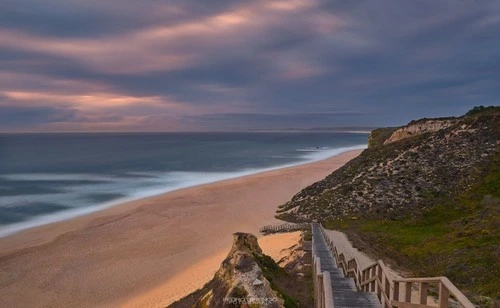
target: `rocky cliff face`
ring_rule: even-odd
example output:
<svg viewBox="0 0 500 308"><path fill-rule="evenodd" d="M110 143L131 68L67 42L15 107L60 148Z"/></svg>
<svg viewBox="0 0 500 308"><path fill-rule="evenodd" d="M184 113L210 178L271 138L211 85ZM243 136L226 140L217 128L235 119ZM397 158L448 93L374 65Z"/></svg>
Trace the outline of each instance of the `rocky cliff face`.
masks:
<svg viewBox="0 0 500 308"><path fill-rule="evenodd" d="M440 130L445 129L451 126L459 120L454 118L450 118L448 119L425 119L417 121L412 121L407 125L401 128L395 130L389 138L384 141L384 144L388 144L406 138L419 135L430 132L435 132Z"/></svg>
<svg viewBox="0 0 500 308"><path fill-rule="evenodd" d="M500 110L496 108L488 112L458 118L418 120L400 128L376 131L377 135L372 137L370 147L359 156L324 179L306 188L297 194L288 202L279 208L277 218L293 221L330 220L336 218L384 218L395 219L423 215L441 198L451 197L466 189L485 173L494 156L500 154Z"/></svg>
<svg viewBox="0 0 500 308"><path fill-rule="evenodd" d="M215 275L213 280L206 285L200 292L193 294L194 300L185 299L178 303L173 304L172 307L253 307L252 305L259 307L284 307L284 300L271 287L271 285L264 275L262 270L259 266L258 261L269 257L262 254L262 251L258 244L257 239L254 235L245 233L235 233L233 245L228 255Z"/></svg>
<svg viewBox="0 0 500 308"><path fill-rule="evenodd" d="M234 241L232 249L216 274L215 279L221 281L223 287L208 293L201 301L210 302L210 307L234 307L234 304L247 303L254 303L258 304L262 307L283 307L283 301L271 287L269 281L265 278L261 269L257 263L255 258L262 255L262 251L258 244L257 239L254 235L245 233L236 233L234 236ZM217 299L222 297L222 303ZM215 293L219 296L214 297Z"/></svg>

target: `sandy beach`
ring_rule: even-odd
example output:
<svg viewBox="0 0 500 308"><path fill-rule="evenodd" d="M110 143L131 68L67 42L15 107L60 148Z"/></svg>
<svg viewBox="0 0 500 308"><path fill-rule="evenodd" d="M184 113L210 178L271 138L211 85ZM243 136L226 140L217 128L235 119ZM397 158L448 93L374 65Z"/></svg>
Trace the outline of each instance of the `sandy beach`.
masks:
<svg viewBox="0 0 500 308"><path fill-rule="evenodd" d="M0 240L0 307L104 307L117 306L140 307L160 307L200 287L210 279L231 246L233 233L239 231L257 234L260 226L277 222L273 217L277 206L287 201L301 189L323 178L360 153L362 151L350 151L322 161L257 174L176 191L166 194L124 204L85 216L28 230ZM283 238L272 243L269 247L276 247L280 241L285 249L292 240Z"/></svg>

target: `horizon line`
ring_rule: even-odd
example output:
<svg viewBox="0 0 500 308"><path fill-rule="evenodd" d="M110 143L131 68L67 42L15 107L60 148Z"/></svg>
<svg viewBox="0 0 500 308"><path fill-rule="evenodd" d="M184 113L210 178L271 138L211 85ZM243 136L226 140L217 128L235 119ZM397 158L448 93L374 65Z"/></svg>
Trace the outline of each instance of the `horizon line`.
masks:
<svg viewBox="0 0 500 308"><path fill-rule="evenodd" d="M367 131L368 127L364 127L356 130L355 127L338 127L340 128L322 129L263 129L241 130L213 130L201 131L197 130L189 131L33 131L11 132L4 132L0 131L0 134L6 135L9 134L75 134L128 134L132 133L141 134L150 134L173 133L251 133L284 132L282 133L291 132L330 132L353 133L370 133L371 129ZM381 127L371 127L372 130Z"/></svg>

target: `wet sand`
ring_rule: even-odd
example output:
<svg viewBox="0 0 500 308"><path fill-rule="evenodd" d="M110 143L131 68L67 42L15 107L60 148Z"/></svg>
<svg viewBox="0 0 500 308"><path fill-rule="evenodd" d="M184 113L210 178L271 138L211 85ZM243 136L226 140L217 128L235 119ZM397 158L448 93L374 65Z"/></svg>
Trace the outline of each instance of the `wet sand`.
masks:
<svg viewBox="0 0 500 308"><path fill-rule="evenodd" d="M257 234L260 226L277 222L273 217L277 206L286 202L301 189L321 179L359 154L361 150L344 153L322 161L257 174L176 191L161 195L124 204L85 216L28 230L0 240L0 307L99 307L122 306L144 307L165 306L176 296L197 289L200 283L209 280L232 244L232 234L239 231Z"/></svg>

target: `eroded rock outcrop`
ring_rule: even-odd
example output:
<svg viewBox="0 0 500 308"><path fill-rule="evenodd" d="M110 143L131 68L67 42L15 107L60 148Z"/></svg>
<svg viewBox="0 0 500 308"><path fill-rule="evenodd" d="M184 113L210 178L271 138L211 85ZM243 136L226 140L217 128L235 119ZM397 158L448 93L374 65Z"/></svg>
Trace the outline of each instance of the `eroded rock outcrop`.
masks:
<svg viewBox="0 0 500 308"><path fill-rule="evenodd" d="M241 303L256 303L263 307L283 307L283 301L271 287L269 281L265 278L261 269L254 258L262 256L262 251L258 244L257 239L254 235L246 233L235 233L233 245L231 250L216 274L215 279L220 280L224 286L218 290L214 290L201 300L210 303L209 307L234 307Z"/></svg>
<svg viewBox="0 0 500 308"><path fill-rule="evenodd" d="M263 259L270 258L262 254L262 251L258 244L257 239L254 235L246 233L235 233L233 245L228 255L215 275L212 281L207 284L202 290L193 295L196 298L190 303L185 298L183 303L178 303L171 306L174 307L188 306L199 307L254 307L271 307L273 308L284 307L284 301L277 292L273 290L270 283L265 277L261 268L259 267L258 260Z"/></svg>
<svg viewBox="0 0 500 308"><path fill-rule="evenodd" d="M429 132L435 132L449 127L456 123L459 120L454 118L450 118L448 119L424 119L410 122L409 124L401 128L395 130L389 138L384 141L384 144L387 144L398 141L402 139L423 134Z"/></svg>

